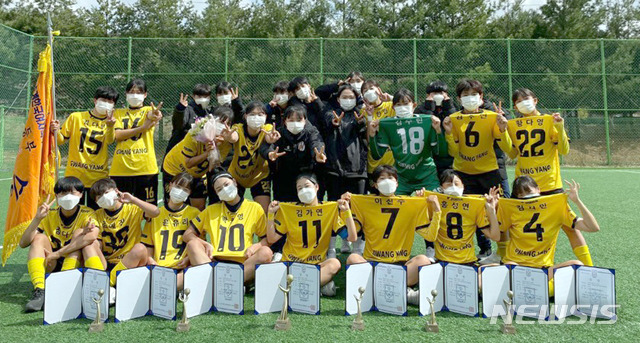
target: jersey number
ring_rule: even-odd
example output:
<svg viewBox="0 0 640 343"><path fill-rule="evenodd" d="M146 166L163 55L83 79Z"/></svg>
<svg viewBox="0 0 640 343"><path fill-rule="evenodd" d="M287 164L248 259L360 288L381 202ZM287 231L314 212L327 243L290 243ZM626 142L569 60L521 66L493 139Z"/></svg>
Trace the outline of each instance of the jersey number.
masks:
<svg viewBox="0 0 640 343"><path fill-rule="evenodd" d="M544 233L544 229L540 223L535 222L539 219L540 213L534 213L534 214L531 220L524 226L523 231L525 233L535 233L538 242L542 242L543 238L542 234Z"/></svg>
<svg viewBox="0 0 640 343"><path fill-rule="evenodd" d="M81 135L79 145L79 152L83 153L85 150L85 146L87 139L87 135L89 138L87 140L95 145L95 150L87 146L86 150L89 154L96 155L100 152L101 148L102 148L103 142L97 139L97 135L103 135L103 131L91 130L87 128L80 128Z"/></svg>
<svg viewBox="0 0 640 343"><path fill-rule="evenodd" d="M525 130L520 130L516 132L516 140L522 140L522 142L518 147L521 157L531 157L542 156L544 153L543 149L537 150L540 146L544 144L545 140L545 131L541 129L535 129L530 132L530 137L529 135L529 131ZM530 151L526 149L530 139L533 141L537 139L530 147Z"/></svg>
<svg viewBox="0 0 640 343"><path fill-rule="evenodd" d="M108 231L103 231L103 240L105 246L111 249L108 255L110 255L123 248L126 244L125 234L129 232L129 227L125 226L114 234ZM104 238L109 237L108 241L105 241Z"/></svg>
<svg viewBox="0 0 640 343"><path fill-rule="evenodd" d="M220 225L220 232L221 230L220 239L218 245L217 251L220 252L224 251L224 247L227 235L228 233L228 250L234 252L240 251L244 251L245 247L244 238L244 224L236 224L228 228ZM239 243L238 246L235 245L236 231L239 233L237 235Z"/></svg>
<svg viewBox="0 0 640 343"><path fill-rule="evenodd" d="M398 214L399 210L399 208L382 208L381 211L384 214L390 214L390 217L385 230L383 237L383 239L388 239Z"/></svg>
<svg viewBox="0 0 640 343"><path fill-rule="evenodd" d="M462 221L462 214L458 213L451 212L447 214L446 219L447 231L447 235L450 239L457 240L463 238Z"/></svg>
<svg viewBox="0 0 640 343"><path fill-rule="evenodd" d="M424 131L422 127L412 127L408 129L408 141L407 138L407 130L404 128L397 129L397 132L400 137L402 141L402 150L404 154L407 154L409 150L413 155L417 155L421 153L424 147Z"/></svg>
<svg viewBox="0 0 640 343"><path fill-rule="evenodd" d="M130 119L128 118L124 118L123 121L123 125L124 129L133 129L137 128L140 121L140 118L135 118L131 127L129 127L129 123ZM130 139L133 141L136 141L140 139L142 135L142 133L139 134L129 138Z"/></svg>
<svg viewBox="0 0 640 343"><path fill-rule="evenodd" d="M172 242L171 244L173 248L178 250L178 251L174 259L177 260L181 259L183 253L186 247L186 245L181 239L185 231L186 230L177 230L173 232ZM169 230L163 230L159 232L163 239L161 251L159 258L161 260L165 260L168 246L169 238Z"/></svg>
<svg viewBox="0 0 640 343"><path fill-rule="evenodd" d="M303 248L307 248L309 247L308 236L308 228L307 221L300 221L299 224L302 230L302 234ZM312 224L315 228L316 235L316 242L314 246L313 247L314 249L318 247L318 245L321 235L321 220L316 220L312 222Z"/></svg>
<svg viewBox="0 0 640 343"><path fill-rule="evenodd" d="M476 122L469 122L469 123L465 131L465 143L467 147L472 147L470 148L477 147L479 144L479 140L480 136L479 132L475 131L473 131L473 128Z"/></svg>
<svg viewBox="0 0 640 343"><path fill-rule="evenodd" d="M249 167L254 165L254 161L253 157L254 157L246 146L241 146L240 149L241 154L238 158L238 167L241 169L245 169Z"/></svg>

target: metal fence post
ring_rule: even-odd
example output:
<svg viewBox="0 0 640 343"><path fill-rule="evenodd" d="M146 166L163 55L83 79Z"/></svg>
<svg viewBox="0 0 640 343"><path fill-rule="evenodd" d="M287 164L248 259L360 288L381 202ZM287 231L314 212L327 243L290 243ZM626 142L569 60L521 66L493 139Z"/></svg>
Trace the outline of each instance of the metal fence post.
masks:
<svg viewBox="0 0 640 343"><path fill-rule="evenodd" d="M34 36L30 36L29 39L29 55L28 66L27 71L28 69L27 82L28 82L27 87L27 93L26 95L27 99L26 103L27 113L30 106L31 99L32 93L31 95L32 78L33 56L33 50Z"/></svg>
<svg viewBox="0 0 640 343"><path fill-rule="evenodd" d="M127 81L128 83L131 79L131 75L132 59L132 37L129 37L128 44L128 58L127 77Z"/></svg>
<svg viewBox="0 0 640 343"><path fill-rule="evenodd" d="M508 70L508 76L509 94L508 96L510 104L510 110L513 111L513 103L512 96L513 92L512 75L512 64L511 43L511 39L507 38Z"/></svg>
<svg viewBox="0 0 640 343"><path fill-rule="evenodd" d="M601 64L602 74L602 84L603 100L603 104L605 123L606 150L607 158L607 165L611 165L611 148L609 126L609 119L607 91L606 67L605 60L604 40L600 39Z"/></svg>
<svg viewBox="0 0 640 343"><path fill-rule="evenodd" d="M413 61L414 91L414 98L417 99L419 98L417 93L418 91L417 62L417 39L413 37Z"/></svg>
<svg viewBox="0 0 640 343"><path fill-rule="evenodd" d="M5 108L4 106L0 106L0 168L4 168L4 146L5 136L4 132L5 120Z"/></svg>
<svg viewBox="0 0 640 343"><path fill-rule="evenodd" d="M226 38L225 39L225 62L224 69L225 77L225 81L228 81L228 75L229 49L228 41L229 41L228 37Z"/></svg>
<svg viewBox="0 0 640 343"><path fill-rule="evenodd" d="M320 61L320 84L324 84L324 57L323 59L324 51L324 38L322 37L320 37Z"/></svg>

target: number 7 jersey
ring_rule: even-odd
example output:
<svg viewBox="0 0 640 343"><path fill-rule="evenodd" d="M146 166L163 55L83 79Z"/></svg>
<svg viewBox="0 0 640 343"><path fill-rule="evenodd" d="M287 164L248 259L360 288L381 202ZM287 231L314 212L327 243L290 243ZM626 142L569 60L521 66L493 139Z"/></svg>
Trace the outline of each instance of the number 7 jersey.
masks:
<svg viewBox="0 0 640 343"><path fill-rule="evenodd" d="M440 212L434 212L433 217L429 219L428 204L425 198L411 197L386 197L366 195L352 195L350 202L357 231L361 229L365 237L365 247L363 257L369 261L389 263L403 262L409 261L416 231L423 237L429 225L439 226Z"/></svg>
<svg viewBox="0 0 640 343"><path fill-rule="evenodd" d="M576 216L569 206L566 194L554 194L556 195L545 196L522 200L518 199L508 199L500 198L498 206L498 217L501 232L508 232L509 240L503 262L515 262L522 265L539 268L544 267L550 267L554 265L554 257L558 234L561 228L574 228Z"/></svg>

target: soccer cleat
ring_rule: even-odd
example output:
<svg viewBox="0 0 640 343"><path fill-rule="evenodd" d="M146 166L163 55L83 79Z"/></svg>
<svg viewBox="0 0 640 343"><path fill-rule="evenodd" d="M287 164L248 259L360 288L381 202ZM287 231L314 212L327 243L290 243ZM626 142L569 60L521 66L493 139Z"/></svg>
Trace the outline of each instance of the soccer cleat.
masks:
<svg viewBox="0 0 640 343"><path fill-rule="evenodd" d="M272 262L280 262L282 258L282 253L278 252L273 253Z"/></svg>
<svg viewBox="0 0 640 343"><path fill-rule="evenodd" d="M33 292L33 295L31 300L26 304L25 308L25 312L27 313L41 311L43 310L45 292L44 289L40 288L35 288Z"/></svg>
<svg viewBox="0 0 640 343"><path fill-rule="evenodd" d="M492 255L492 253L491 249L486 250L480 251L481 252L477 255L476 255L478 259L483 259Z"/></svg>
<svg viewBox="0 0 640 343"><path fill-rule="evenodd" d="M414 290L413 288L409 287L407 287L407 303L413 305L419 305L419 290Z"/></svg>
<svg viewBox="0 0 640 343"><path fill-rule="evenodd" d="M116 291L115 287L110 287L109 298L109 305L111 306L115 305L116 295Z"/></svg>
<svg viewBox="0 0 640 343"><path fill-rule="evenodd" d="M336 295L336 289L334 281L333 280L331 281L323 286L322 285L321 292L321 293L323 296L332 297Z"/></svg>
<svg viewBox="0 0 640 343"><path fill-rule="evenodd" d="M336 249L328 249L327 254L327 258L337 258Z"/></svg>
<svg viewBox="0 0 640 343"><path fill-rule="evenodd" d="M351 243L345 240L342 240L341 243L340 253L345 254L346 254L350 253L352 249L351 244Z"/></svg>
<svg viewBox="0 0 640 343"><path fill-rule="evenodd" d="M494 252L490 255L488 256L481 259L480 258L479 264L482 265L495 264L499 264L501 261L501 257L495 252Z"/></svg>
<svg viewBox="0 0 640 343"><path fill-rule="evenodd" d="M435 257L435 249L432 247L427 247L426 250L426 254L425 252L426 257L430 260L431 263L435 263L436 262Z"/></svg>

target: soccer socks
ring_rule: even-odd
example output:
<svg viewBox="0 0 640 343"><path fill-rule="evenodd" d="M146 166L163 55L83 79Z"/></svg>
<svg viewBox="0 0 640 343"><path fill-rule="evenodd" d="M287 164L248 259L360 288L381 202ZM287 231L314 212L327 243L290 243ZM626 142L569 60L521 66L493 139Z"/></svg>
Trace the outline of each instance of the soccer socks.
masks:
<svg viewBox="0 0 640 343"><path fill-rule="evenodd" d="M504 241L506 242L497 242L497 255L504 259L506 251L506 249L508 241Z"/></svg>
<svg viewBox="0 0 640 343"><path fill-rule="evenodd" d="M80 263L77 258L73 257L65 257L63 261L63 263L61 269L63 271L74 269L76 269L80 267Z"/></svg>
<svg viewBox="0 0 640 343"><path fill-rule="evenodd" d="M104 270L104 267L99 257L97 256L93 256L85 260L85 267L93 269L102 270Z"/></svg>
<svg viewBox="0 0 640 343"><path fill-rule="evenodd" d="M45 268L44 264L45 258L36 257L31 259L27 261L28 272L30 276L32 284L36 288L44 289Z"/></svg>
<svg viewBox="0 0 640 343"><path fill-rule="evenodd" d="M115 287L116 283L117 272L122 270L126 270L127 268L122 262L121 260L111 271L110 274L110 285L113 287Z"/></svg>
<svg viewBox="0 0 640 343"><path fill-rule="evenodd" d="M573 251L576 257L586 266L593 266L592 258L591 257L588 246L587 245L584 245L573 248Z"/></svg>
<svg viewBox="0 0 640 343"><path fill-rule="evenodd" d="M548 284L549 290L549 297L555 296L554 295L554 280L549 280Z"/></svg>

